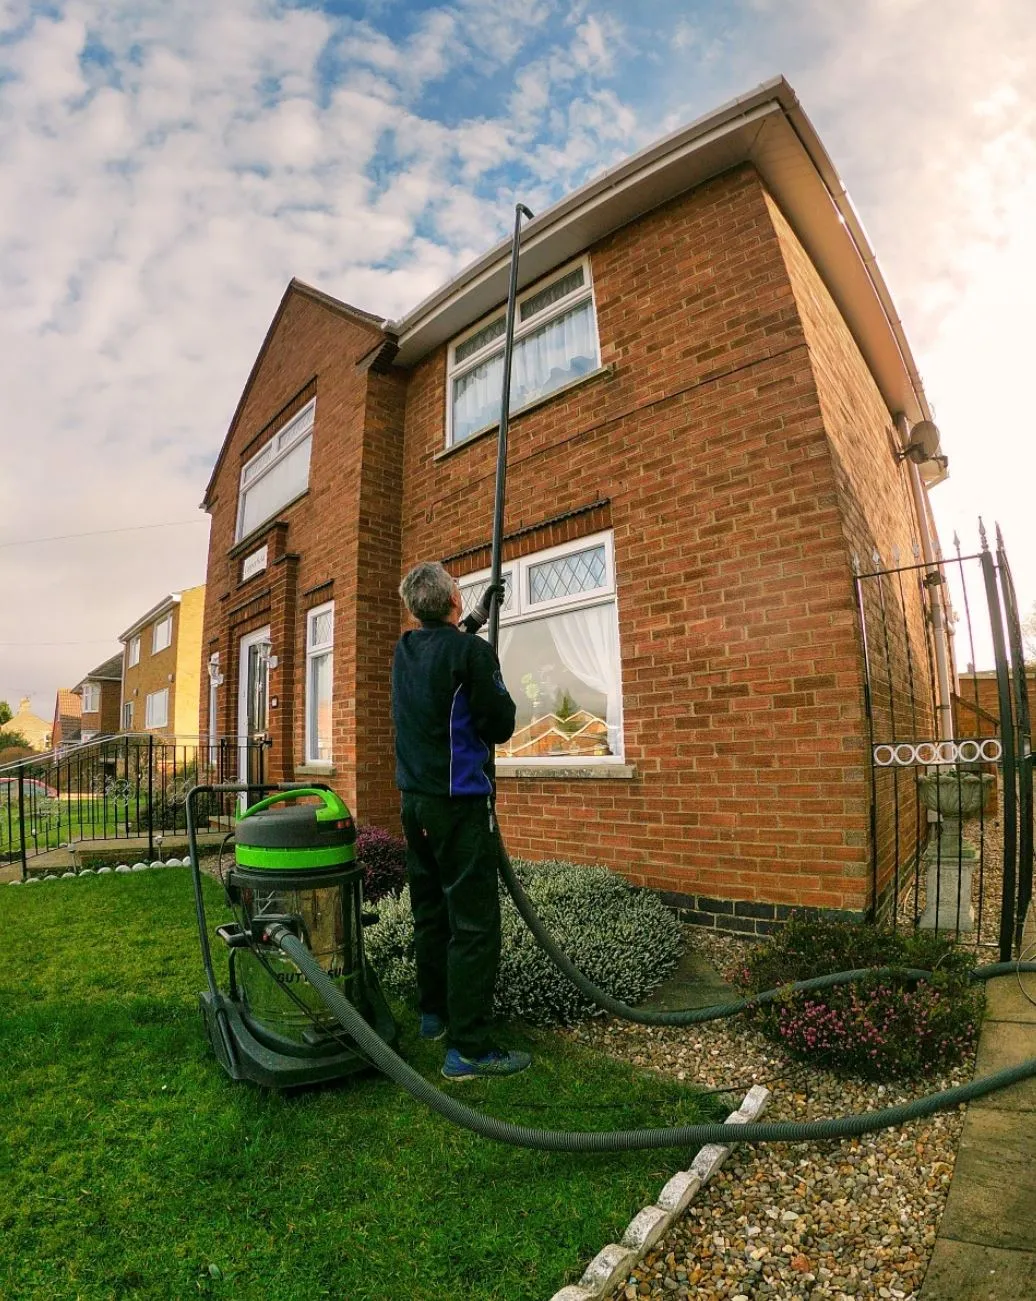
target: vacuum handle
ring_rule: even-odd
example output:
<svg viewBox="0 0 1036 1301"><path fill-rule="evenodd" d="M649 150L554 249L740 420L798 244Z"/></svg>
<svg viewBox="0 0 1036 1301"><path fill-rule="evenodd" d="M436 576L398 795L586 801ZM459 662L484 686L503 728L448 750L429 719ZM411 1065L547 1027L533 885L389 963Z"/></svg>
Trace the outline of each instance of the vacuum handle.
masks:
<svg viewBox="0 0 1036 1301"><path fill-rule="evenodd" d="M317 822L336 821L350 818L349 810L339 796L333 791L312 787L303 787L276 792L266 797L246 810L241 816L240 821L281 801L292 800L307 797L319 798L325 806L316 812Z"/></svg>

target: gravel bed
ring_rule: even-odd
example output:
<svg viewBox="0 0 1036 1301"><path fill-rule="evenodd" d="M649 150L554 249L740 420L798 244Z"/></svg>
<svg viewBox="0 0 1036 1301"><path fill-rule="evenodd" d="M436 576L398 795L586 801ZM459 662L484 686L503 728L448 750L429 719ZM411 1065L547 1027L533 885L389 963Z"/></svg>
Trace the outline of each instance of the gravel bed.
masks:
<svg viewBox="0 0 1036 1301"><path fill-rule="evenodd" d="M724 1169L704 1188L685 1215L611 1295L617 1299L689 1297L752 1301L756 1298L915 1298L929 1261L949 1187L964 1116L960 1109L876 1134L834 1143L736 1146ZM609 1019L585 1023L567 1033L598 1051L681 1080L729 1090L738 1100L752 1083L765 1083L774 1095L765 1118L769 1120L809 1120L882 1108L972 1079L973 1061L920 1085L857 1083L792 1060L778 1047L736 1019L679 1029L642 1027ZM735 965L745 941L692 931L692 942L720 972Z"/></svg>

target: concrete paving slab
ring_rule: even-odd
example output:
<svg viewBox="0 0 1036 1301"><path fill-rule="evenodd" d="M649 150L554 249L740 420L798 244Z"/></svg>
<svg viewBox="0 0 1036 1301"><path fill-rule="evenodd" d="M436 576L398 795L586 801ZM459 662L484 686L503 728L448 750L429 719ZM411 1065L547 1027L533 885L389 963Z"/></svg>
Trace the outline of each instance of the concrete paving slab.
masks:
<svg viewBox="0 0 1036 1301"><path fill-rule="evenodd" d="M687 1008L700 1008L733 1001L741 997L740 993L724 981L721 975L689 944L682 953L676 972L644 1000L642 1006L656 1010L679 1010Z"/></svg>
<svg viewBox="0 0 1036 1301"><path fill-rule="evenodd" d="M993 1073L1006 1067L1020 1064L1025 1060L1036 1057L1036 1025L1013 1021L986 1021L982 1028L977 1056L975 1072L976 1077ZM976 1110L991 1109L1036 1112L1036 1078L1031 1078L1007 1089L984 1097L969 1105ZM1036 1129L1036 1114L1031 1119L1031 1127Z"/></svg>
<svg viewBox="0 0 1036 1301"><path fill-rule="evenodd" d="M987 982L987 1002L986 1021L1018 1021L1036 1025L1036 973L1019 973L1014 975L999 977Z"/></svg>
<svg viewBox="0 0 1036 1301"><path fill-rule="evenodd" d="M919 1295L920 1301L1031 1301L1036 1295L1036 1253L1029 1251L1015 1251L948 1241L940 1238L937 1243Z"/></svg>
<svg viewBox="0 0 1036 1301"><path fill-rule="evenodd" d="M975 1108L973 1103L967 1115L947 1204L939 1229L939 1238L1000 1248L1036 1251L1036 1117L1022 1119L1016 1111ZM1004 1297L1036 1296L1036 1275L1030 1293L1000 1294ZM1006 1098L1007 1092L992 1096Z"/></svg>

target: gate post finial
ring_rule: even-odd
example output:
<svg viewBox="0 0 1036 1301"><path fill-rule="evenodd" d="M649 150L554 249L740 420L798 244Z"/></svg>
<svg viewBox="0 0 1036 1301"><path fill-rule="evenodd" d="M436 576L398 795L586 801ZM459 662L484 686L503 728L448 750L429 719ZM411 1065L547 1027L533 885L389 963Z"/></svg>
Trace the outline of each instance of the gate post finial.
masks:
<svg viewBox="0 0 1036 1301"><path fill-rule="evenodd" d="M978 526L979 524L979 534L982 551L988 551L988 542L984 524L982 517L979 517Z"/></svg>

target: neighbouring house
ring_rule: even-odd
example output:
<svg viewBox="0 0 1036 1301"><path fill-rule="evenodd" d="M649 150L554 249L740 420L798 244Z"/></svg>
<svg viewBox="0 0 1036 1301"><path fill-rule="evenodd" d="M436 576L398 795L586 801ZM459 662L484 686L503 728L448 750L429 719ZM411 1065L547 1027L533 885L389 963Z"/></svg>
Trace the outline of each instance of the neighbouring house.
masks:
<svg viewBox="0 0 1036 1301"><path fill-rule="evenodd" d="M19 734L24 737L32 749L44 752L50 748L51 742L52 725L34 714L31 709L31 698L24 697L20 700L18 709L9 722L3 725L3 729Z"/></svg>
<svg viewBox="0 0 1036 1301"><path fill-rule="evenodd" d="M117 733L120 727L120 711L122 680L122 652L111 657L84 677L73 689L81 699L80 738L82 742Z"/></svg>
<svg viewBox="0 0 1036 1301"><path fill-rule="evenodd" d="M81 729L82 702L79 695L72 689L57 689L54 714L51 730L51 746L56 752L81 742Z"/></svg>
<svg viewBox="0 0 1036 1301"><path fill-rule="evenodd" d="M122 685L120 731L130 733L150 733L167 738L193 740L199 736L199 710L202 627L206 588L204 584L167 595L119 635L124 650L120 657Z"/></svg>
<svg viewBox="0 0 1036 1301"><path fill-rule="evenodd" d="M888 809L872 825L860 629L853 584L854 556L917 554L934 544L927 488L945 475L945 458L903 456L911 430L931 415L904 333L872 252L827 153L786 82L780 78L648 147L537 216L524 230L517 307L503 563L508 586L499 638L504 677L519 706L518 734L497 756L500 820L512 854L605 863L682 904L697 921L733 918L740 929L765 929L798 905L861 914L889 903ZM203 652L211 674L201 725L213 735L267 734L272 779L323 778L340 791L361 821L399 832L390 707L390 661L403 621L397 583L415 561L442 558L473 603L488 578L510 240L495 247L395 323L292 280L250 373L203 499L211 518ZM919 584L905 596L901 633L924 665L925 596ZM905 837L918 803L905 787L895 827ZM871 844L881 842L879 871L872 873Z"/></svg>

